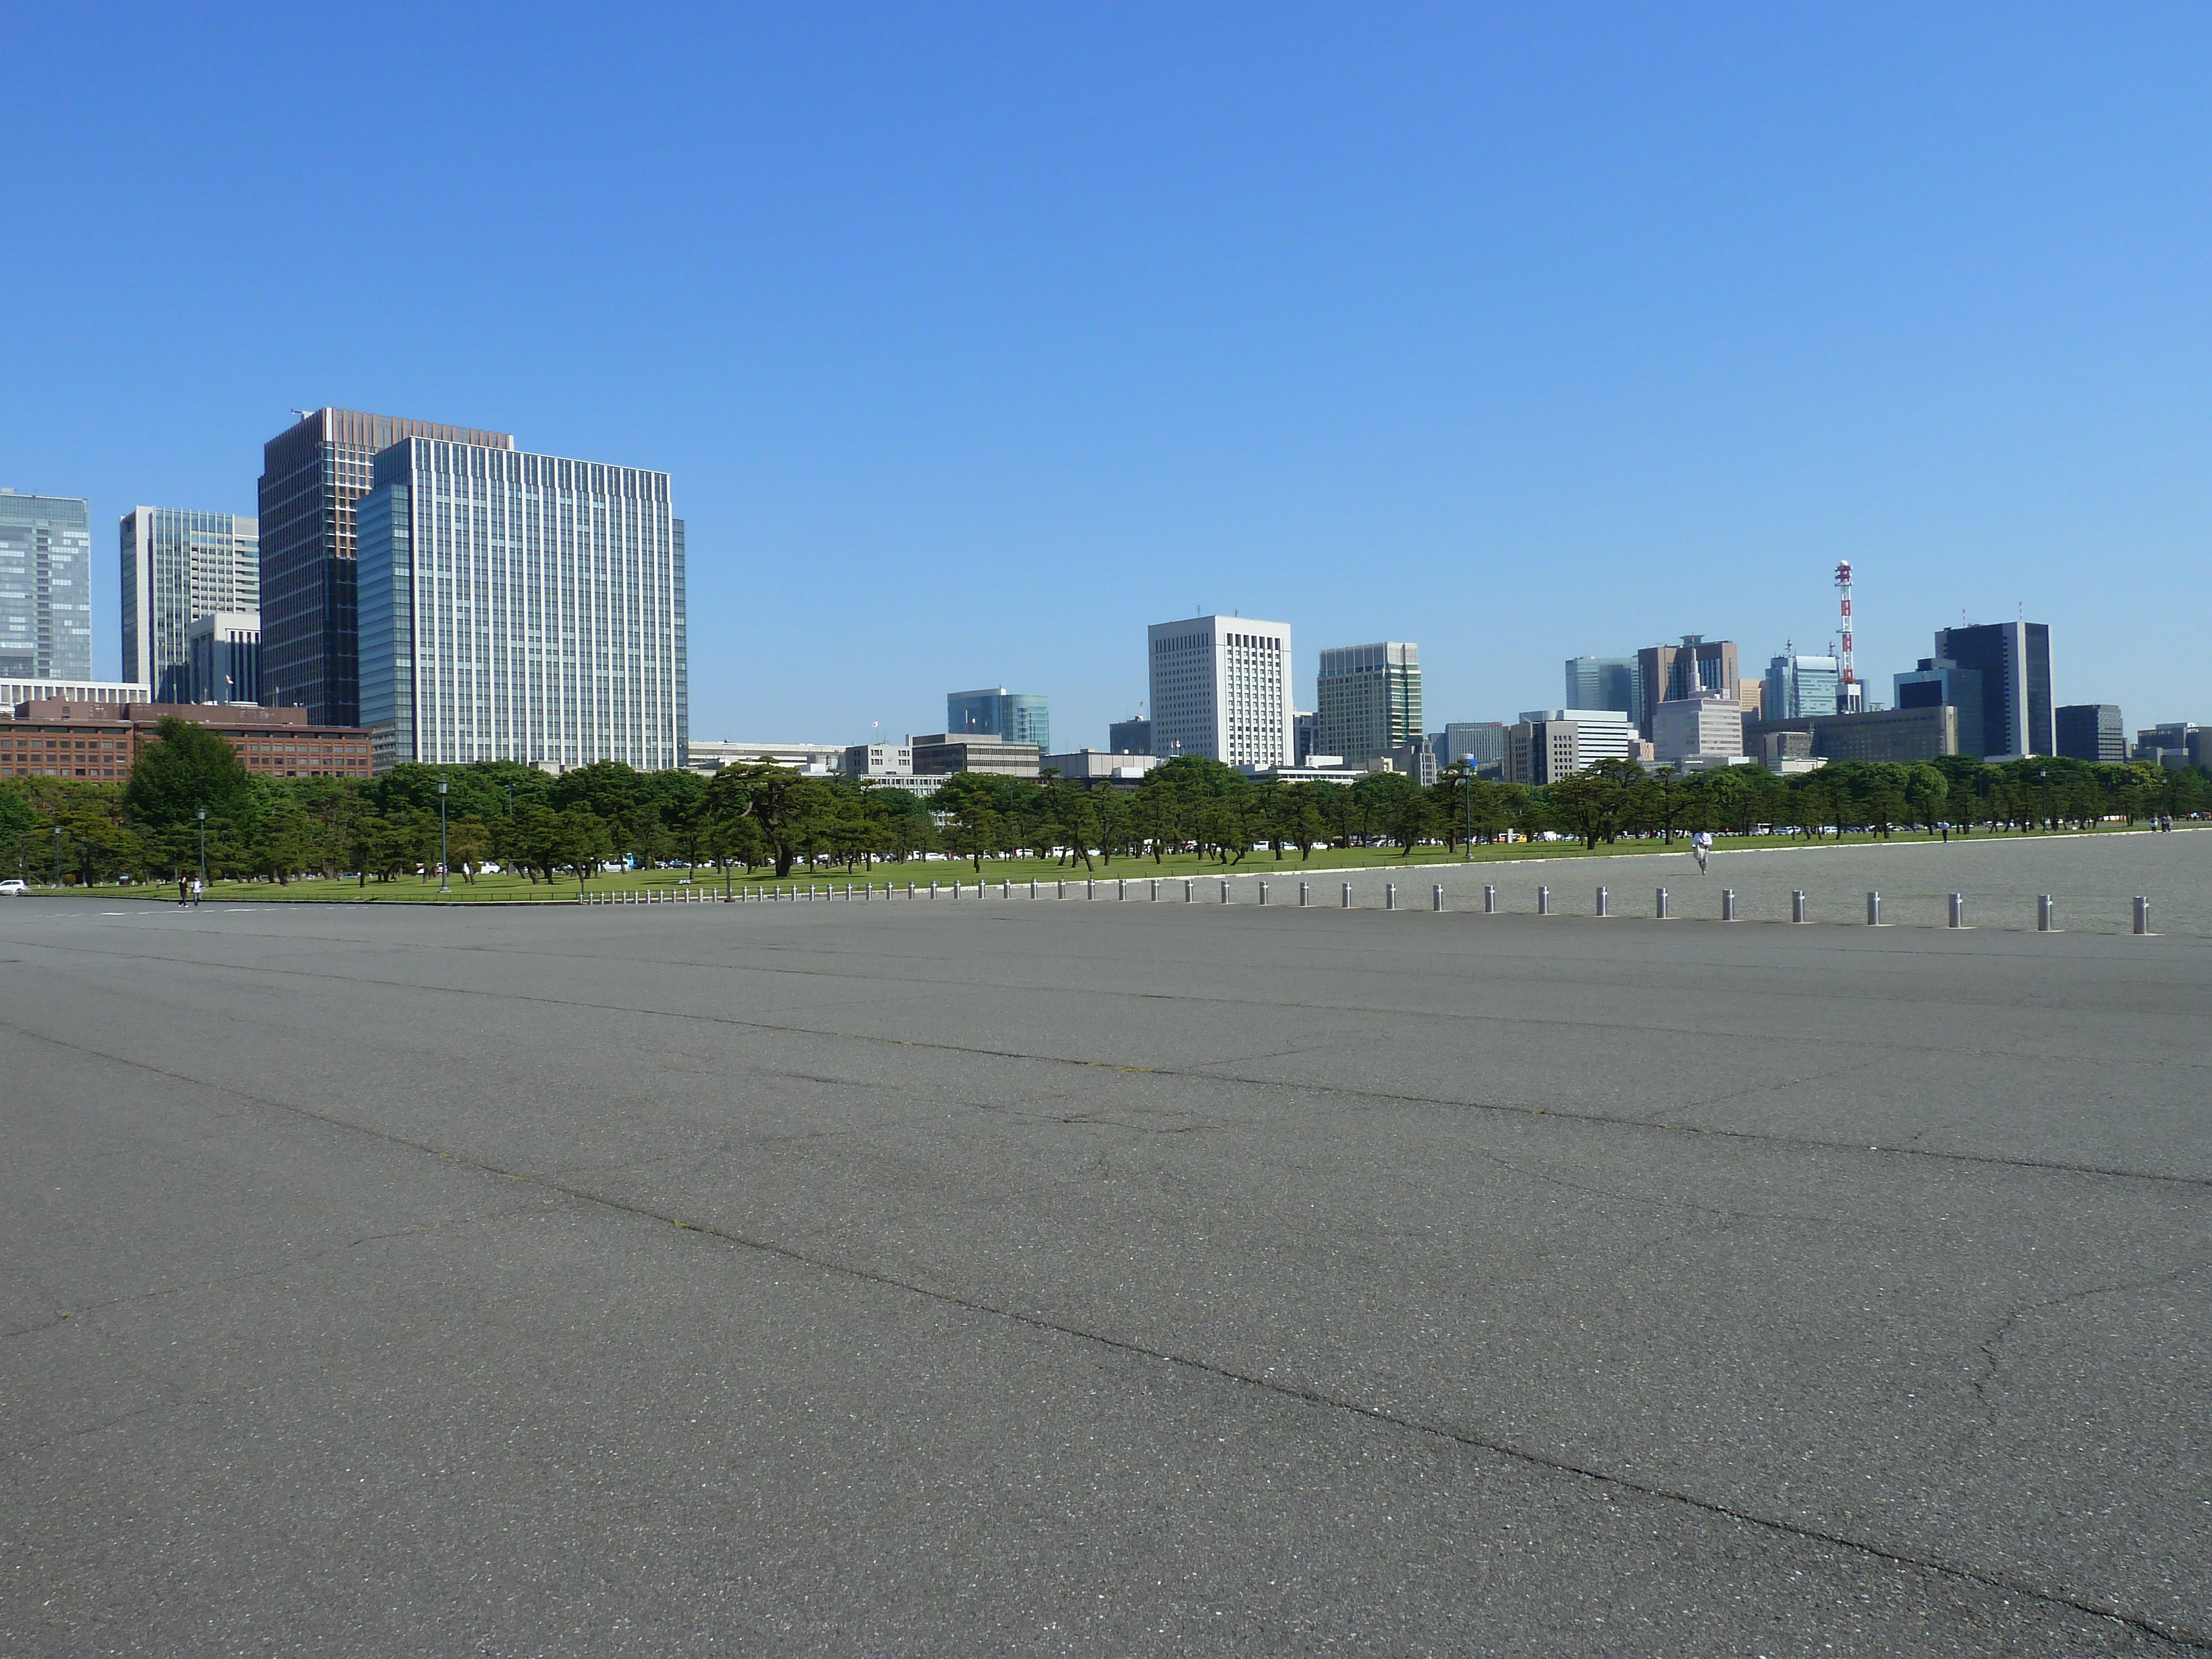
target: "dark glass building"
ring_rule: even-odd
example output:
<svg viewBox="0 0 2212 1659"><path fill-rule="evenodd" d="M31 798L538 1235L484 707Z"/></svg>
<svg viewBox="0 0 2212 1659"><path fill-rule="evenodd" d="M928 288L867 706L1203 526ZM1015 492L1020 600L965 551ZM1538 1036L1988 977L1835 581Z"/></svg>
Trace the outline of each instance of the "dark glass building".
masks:
<svg viewBox="0 0 2212 1659"><path fill-rule="evenodd" d="M2074 705L2059 708L2056 712L2056 752L2061 756L2096 763L2119 763L2128 760L2128 745L2120 708L2116 705Z"/></svg>
<svg viewBox="0 0 2212 1659"><path fill-rule="evenodd" d="M273 705L305 707L313 723L350 726L359 724L356 504L370 488L372 460L378 451L413 437L512 450L511 435L325 407L264 444L264 471L259 480L261 659L263 702Z"/></svg>
<svg viewBox="0 0 2212 1659"><path fill-rule="evenodd" d="M1943 705L1959 708L1959 752L1986 757L2046 755L2056 752L2049 626L2017 622L1937 629L1933 659L1923 659L1917 672L1896 677L1899 708Z"/></svg>

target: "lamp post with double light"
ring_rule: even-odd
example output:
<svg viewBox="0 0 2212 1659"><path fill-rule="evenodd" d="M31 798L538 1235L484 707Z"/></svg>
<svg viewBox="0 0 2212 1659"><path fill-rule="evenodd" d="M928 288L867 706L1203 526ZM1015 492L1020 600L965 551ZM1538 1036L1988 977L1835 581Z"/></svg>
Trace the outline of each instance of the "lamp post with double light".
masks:
<svg viewBox="0 0 2212 1659"><path fill-rule="evenodd" d="M206 840L206 830L207 811L204 805L197 809L198 839L198 875L201 886L204 889L207 875Z"/></svg>
<svg viewBox="0 0 2212 1659"><path fill-rule="evenodd" d="M440 894L449 895L447 813L448 781L441 776L437 786L440 807L441 826Z"/></svg>

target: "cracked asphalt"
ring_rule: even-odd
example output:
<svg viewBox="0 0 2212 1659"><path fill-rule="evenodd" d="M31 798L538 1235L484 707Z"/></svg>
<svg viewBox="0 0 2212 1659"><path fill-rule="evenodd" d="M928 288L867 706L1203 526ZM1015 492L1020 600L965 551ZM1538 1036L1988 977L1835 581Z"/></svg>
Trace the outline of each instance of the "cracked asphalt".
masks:
<svg viewBox="0 0 2212 1659"><path fill-rule="evenodd" d="M495 910L0 903L0 1651L15 1654L2168 1654L2212 1650L2211 940L1296 908L969 902Z"/></svg>

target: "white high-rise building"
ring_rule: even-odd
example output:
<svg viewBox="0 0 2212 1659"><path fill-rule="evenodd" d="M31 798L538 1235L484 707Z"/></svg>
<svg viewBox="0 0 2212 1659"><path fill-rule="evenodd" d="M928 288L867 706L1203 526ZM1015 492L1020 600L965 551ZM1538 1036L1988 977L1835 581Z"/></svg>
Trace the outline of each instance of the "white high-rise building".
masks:
<svg viewBox="0 0 2212 1659"><path fill-rule="evenodd" d="M1293 763L1296 758L1291 690L1291 629L1285 623L1231 617L1207 616L1152 625L1148 629L1150 701L1153 755L1164 760L1200 754L1238 767L1265 768Z"/></svg>
<svg viewBox="0 0 2212 1659"><path fill-rule="evenodd" d="M193 701L190 638L195 622L216 614L257 615L259 606L258 520L252 517L141 506L121 519L119 529L122 594L122 660L125 677L154 687L154 701L177 703ZM241 686L237 696L222 701L258 702L258 693Z"/></svg>
<svg viewBox="0 0 2212 1659"><path fill-rule="evenodd" d="M1601 708L1572 708L1522 712L1520 718L1523 723L1541 724L1572 723L1576 734L1573 769L1580 770L1601 759L1632 758L1638 735L1633 720L1626 711Z"/></svg>
<svg viewBox="0 0 2212 1659"><path fill-rule="evenodd" d="M380 772L400 763L455 763L504 759L562 769L612 759L647 771L684 766L689 741L684 525L672 515L668 474L418 436L396 443L376 454L369 492L357 506L361 711Z"/></svg>

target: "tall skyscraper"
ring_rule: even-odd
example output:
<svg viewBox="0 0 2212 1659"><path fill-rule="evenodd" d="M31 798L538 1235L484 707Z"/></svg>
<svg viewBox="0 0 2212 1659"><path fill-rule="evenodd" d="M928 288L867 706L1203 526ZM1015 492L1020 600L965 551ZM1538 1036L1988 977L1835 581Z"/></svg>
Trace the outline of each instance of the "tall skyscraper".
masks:
<svg viewBox="0 0 2212 1659"><path fill-rule="evenodd" d="M1288 764L1294 757L1291 687L1291 629L1288 624L1231 617L1207 616L1152 625L1148 629L1149 680L1154 754L1164 759L1199 754L1234 765L1263 768Z"/></svg>
<svg viewBox="0 0 2212 1659"><path fill-rule="evenodd" d="M149 684L155 702L176 703L193 701L189 639L194 622L216 614L247 615L259 610L258 520L232 514L141 506L119 520L124 678ZM243 695L223 701L258 701Z"/></svg>
<svg viewBox="0 0 2212 1659"><path fill-rule="evenodd" d="M1705 641L1701 635L1684 635L1680 646L1662 645L1640 649L1637 659L1636 714L1642 736L1651 738L1656 710L1662 702L1690 699L1702 692L1713 692L1733 700L1740 696L1737 647L1733 641Z"/></svg>
<svg viewBox="0 0 2212 1659"><path fill-rule="evenodd" d="M447 763L506 759L564 769L609 759L653 770L685 765L689 739L684 523L672 516L668 474L515 452L506 441L483 446L414 435L376 455L370 492L359 503L361 700L379 770L406 761Z"/></svg>
<svg viewBox="0 0 2212 1659"><path fill-rule="evenodd" d="M1636 665L1633 659L1581 656L1565 660L1565 703L1568 708L1618 711L1634 717L1639 713L1636 702Z"/></svg>
<svg viewBox="0 0 2212 1659"><path fill-rule="evenodd" d="M1422 743L1425 735L1418 646L1404 642L1379 642L1322 651L1316 684L1316 751L1340 756L1356 766L1390 750Z"/></svg>
<svg viewBox="0 0 2212 1659"><path fill-rule="evenodd" d="M1839 711L1840 665L1837 657L1785 654L1773 657L1765 675L1764 697L1757 718L1796 719L1837 714Z"/></svg>
<svg viewBox="0 0 2212 1659"><path fill-rule="evenodd" d="M88 502L83 499L19 494L0 488L0 680L92 679L91 560Z"/></svg>
<svg viewBox="0 0 2212 1659"><path fill-rule="evenodd" d="M370 487L372 461L380 452L406 439L418 438L511 451L514 440L507 434L325 407L264 444L264 471L259 480L260 581L264 702L306 707L316 724L360 724L356 571L356 505Z"/></svg>
<svg viewBox="0 0 2212 1659"><path fill-rule="evenodd" d="M994 735L1007 742L1036 744L1041 753L1050 751L1048 698L1039 694L1014 694L1002 687L947 694L946 732L951 734Z"/></svg>
<svg viewBox="0 0 2212 1659"><path fill-rule="evenodd" d="M2055 746L2049 626L2018 622L1940 629L1935 635L1935 654L1915 675L1896 677L1899 708L1940 702L1960 706L1959 741L1961 752L1988 756L2051 754ZM1944 678L1944 670L1978 676L1978 720L1970 722L1965 702ZM1944 688L1939 692L1930 691L1930 676Z"/></svg>
<svg viewBox="0 0 2212 1659"><path fill-rule="evenodd" d="M2056 754L2094 763L2121 763L2128 759L2128 742L2119 705L2075 705L2061 707L2055 711Z"/></svg>

